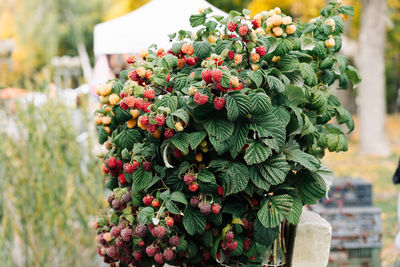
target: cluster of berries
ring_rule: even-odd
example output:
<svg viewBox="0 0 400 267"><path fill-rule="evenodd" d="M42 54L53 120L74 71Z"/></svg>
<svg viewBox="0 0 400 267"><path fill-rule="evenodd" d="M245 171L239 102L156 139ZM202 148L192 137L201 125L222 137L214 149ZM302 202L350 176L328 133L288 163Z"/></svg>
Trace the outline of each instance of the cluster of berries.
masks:
<svg viewBox="0 0 400 267"><path fill-rule="evenodd" d="M201 196L195 196L191 197L190 202L190 204L192 207L199 208L200 212L204 215L206 216L212 213L215 214L219 214L221 209L221 205L218 203L216 203L212 204L212 203L207 201L204 196L200 195Z"/></svg>
<svg viewBox="0 0 400 267"><path fill-rule="evenodd" d="M161 137L161 132L163 128L162 128L165 124L166 120L166 116L163 114L155 112L150 112L152 113L145 114L140 116L138 120L138 126L143 130L147 130L147 132L153 135L153 137L157 139Z"/></svg>

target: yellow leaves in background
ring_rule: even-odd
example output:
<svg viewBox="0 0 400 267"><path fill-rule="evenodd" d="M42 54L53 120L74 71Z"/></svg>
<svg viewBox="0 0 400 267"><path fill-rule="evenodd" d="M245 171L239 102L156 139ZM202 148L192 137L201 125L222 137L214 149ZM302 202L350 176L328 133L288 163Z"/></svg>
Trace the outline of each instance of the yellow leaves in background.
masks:
<svg viewBox="0 0 400 267"><path fill-rule="evenodd" d="M103 19L105 21L113 19L126 14L140 7L149 2L151 1L149 0L110 0L110 9L106 13Z"/></svg>
<svg viewBox="0 0 400 267"><path fill-rule="evenodd" d="M13 35L14 25L14 21L10 10L6 9L2 10L4 11L0 11L0 23L1 27L0 28L0 40L3 39L11 38Z"/></svg>

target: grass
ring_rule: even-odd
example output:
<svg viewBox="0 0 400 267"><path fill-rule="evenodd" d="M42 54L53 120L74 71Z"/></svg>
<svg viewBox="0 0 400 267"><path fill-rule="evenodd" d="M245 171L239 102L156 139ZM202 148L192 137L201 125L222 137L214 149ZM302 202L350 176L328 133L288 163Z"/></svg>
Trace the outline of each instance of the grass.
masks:
<svg viewBox="0 0 400 267"><path fill-rule="evenodd" d="M382 241L383 245L381 253L382 266L393 266L394 262L400 258L400 253L394 245L394 238L398 231L397 210L397 195L400 188L392 183L392 177L397 166L400 154L400 115L388 116L387 125L387 130L393 154L388 157L384 158L360 155L358 146L359 138L359 134L357 130L350 136L349 143L349 148L348 152L342 153L328 153L324 159L324 163L333 170L336 176L359 177L372 183L373 187L373 197L374 205L382 209L383 230L382 235Z"/></svg>
<svg viewBox="0 0 400 267"><path fill-rule="evenodd" d="M88 142L78 143L76 139L79 133L72 120L76 118L77 110L73 111L55 98L38 108L30 104L7 109L7 117L19 122L15 133L11 135L3 132L6 128L0 127L2 142L0 149L0 260L2 266L98 266L99 259L96 255L96 245L94 239L95 234L90 223L104 206L103 185L103 177L99 167L99 163L93 155L91 146L96 140L95 133L89 134ZM87 126L92 121L83 123ZM87 112L82 109L83 115Z"/></svg>

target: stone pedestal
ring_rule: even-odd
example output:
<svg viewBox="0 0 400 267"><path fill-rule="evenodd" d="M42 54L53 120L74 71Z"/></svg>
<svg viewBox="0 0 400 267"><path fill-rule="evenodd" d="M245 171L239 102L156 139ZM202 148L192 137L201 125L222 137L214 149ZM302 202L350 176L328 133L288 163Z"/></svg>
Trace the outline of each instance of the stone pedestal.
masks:
<svg viewBox="0 0 400 267"><path fill-rule="evenodd" d="M330 224L318 214L310 211L303 208L303 211L298 225L297 226L292 259L292 267L326 267L329 259L330 247L332 232L332 228Z"/></svg>

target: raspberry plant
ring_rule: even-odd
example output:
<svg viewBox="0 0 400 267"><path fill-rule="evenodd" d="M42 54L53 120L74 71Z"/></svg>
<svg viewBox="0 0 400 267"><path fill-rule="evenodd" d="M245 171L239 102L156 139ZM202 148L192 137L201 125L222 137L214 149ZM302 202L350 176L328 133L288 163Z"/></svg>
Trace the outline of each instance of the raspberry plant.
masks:
<svg viewBox="0 0 400 267"><path fill-rule="evenodd" d="M353 130L354 124L351 116L332 93L331 87L337 79L340 87L344 89L361 81L358 74L345 57L336 54L340 49L344 17L353 13L352 7L333 2L321 11L321 16L305 24L293 22L291 17L282 14L279 8L258 14L251 18L248 10L230 12L228 17L213 16L209 8L190 18L191 25L200 29L196 32L181 31L170 36L174 41L170 50L165 50L154 45L140 55L141 59L129 58L130 69L121 72L121 80L112 80L98 87L99 98L103 106L97 113L95 120L98 125L102 147L100 155L106 159L102 167L106 177L106 187L113 191L108 198L110 207L97 221L99 253L107 263L138 266L148 266L165 263L190 266L197 265L216 266L221 263L242 265L285 262L284 239L279 233L285 231L285 223L298 224L303 205L314 203L325 195L333 179L332 172L320 162L326 149L338 152L348 150L344 129L335 123L346 125L349 132Z"/></svg>

